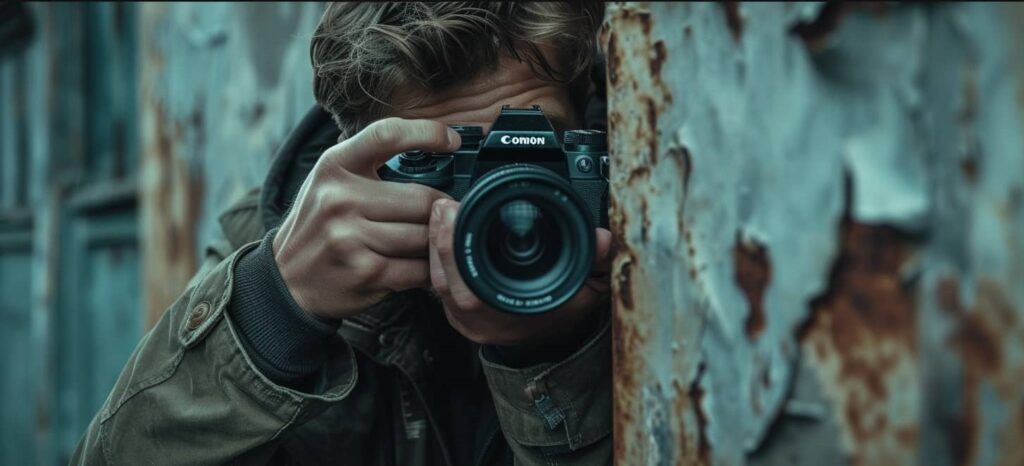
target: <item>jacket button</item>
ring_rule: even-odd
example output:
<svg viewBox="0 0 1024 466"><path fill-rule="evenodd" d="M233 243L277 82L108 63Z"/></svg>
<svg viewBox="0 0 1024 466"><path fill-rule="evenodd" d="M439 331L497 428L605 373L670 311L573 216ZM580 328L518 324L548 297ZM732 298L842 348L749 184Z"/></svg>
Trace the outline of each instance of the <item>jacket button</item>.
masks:
<svg viewBox="0 0 1024 466"><path fill-rule="evenodd" d="M530 400L537 400L541 396L541 392L539 388L535 382L529 382L523 391L524 395Z"/></svg>
<svg viewBox="0 0 1024 466"><path fill-rule="evenodd" d="M189 331L193 331L199 327L206 319L210 312L210 305L205 302L201 302L192 309L189 322L187 327Z"/></svg>

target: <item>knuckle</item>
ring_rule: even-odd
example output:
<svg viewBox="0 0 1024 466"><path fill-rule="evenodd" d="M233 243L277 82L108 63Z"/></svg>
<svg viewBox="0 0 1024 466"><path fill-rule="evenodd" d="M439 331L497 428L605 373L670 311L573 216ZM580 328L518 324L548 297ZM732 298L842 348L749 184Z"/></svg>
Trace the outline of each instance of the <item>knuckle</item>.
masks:
<svg viewBox="0 0 1024 466"><path fill-rule="evenodd" d="M349 190L342 188L323 188L319 194L318 205L325 213L333 217L341 217L346 216L358 211L358 199L349 192Z"/></svg>
<svg viewBox="0 0 1024 466"><path fill-rule="evenodd" d="M471 313L479 313L482 309L479 301L477 301L474 297L466 295L462 293L457 293L452 299L457 307L464 312Z"/></svg>
<svg viewBox="0 0 1024 466"><path fill-rule="evenodd" d="M435 245L439 254L443 259L448 260L452 258L453 254L453 241L450 228L446 226L440 226L434 239Z"/></svg>
<svg viewBox="0 0 1024 466"><path fill-rule="evenodd" d="M426 209L432 208L434 202L438 199L449 197L448 195L439 190L426 185L411 183L406 184L411 187L413 199L420 201L424 204Z"/></svg>
<svg viewBox="0 0 1024 466"><path fill-rule="evenodd" d="M352 254L357 247L358 242L349 228L336 228L331 230L327 244L328 250L331 255L337 258L345 258Z"/></svg>
<svg viewBox="0 0 1024 466"><path fill-rule="evenodd" d="M345 148L348 147L347 141L335 145L329 148L323 153L313 169L312 179L317 181L338 180L344 180L351 174L345 167L350 151Z"/></svg>
<svg viewBox="0 0 1024 466"><path fill-rule="evenodd" d="M385 264L383 259L378 256L371 254L361 254L355 262L354 276L359 284L365 286L373 284L379 281L383 274L385 269Z"/></svg>
<svg viewBox="0 0 1024 466"><path fill-rule="evenodd" d="M423 140L436 147L444 147L448 144L447 133L447 126L437 121L424 121L421 130L423 134Z"/></svg>
<svg viewBox="0 0 1024 466"><path fill-rule="evenodd" d="M324 208L332 202L334 197L334 191L325 185L321 184L313 187L311 194L314 205L319 210Z"/></svg>
<svg viewBox="0 0 1024 466"><path fill-rule="evenodd" d="M446 296L447 297L450 293L450 287L447 280L441 279L435 279L432 284L435 291L438 295Z"/></svg>
<svg viewBox="0 0 1024 466"><path fill-rule="evenodd" d="M384 146L393 146L400 140L400 127L402 119L395 117L384 118L371 124L367 129L372 142L377 145Z"/></svg>

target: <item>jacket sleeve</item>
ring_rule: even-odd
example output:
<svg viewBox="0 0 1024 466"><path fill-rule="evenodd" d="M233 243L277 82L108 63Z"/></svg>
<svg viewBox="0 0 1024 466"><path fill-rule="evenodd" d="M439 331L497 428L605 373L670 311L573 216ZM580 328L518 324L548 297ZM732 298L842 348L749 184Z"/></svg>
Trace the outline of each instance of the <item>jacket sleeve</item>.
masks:
<svg viewBox="0 0 1024 466"><path fill-rule="evenodd" d="M524 368L515 368L500 363L501 359L489 347L483 346L480 356L502 430L515 456L517 465L587 465L612 464L611 336L609 315L605 311L596 331L579 350L561 361L536 365Z"/></svg>
<svg viewBox="0 0 1024 466"><path fill-rule="evenodd" d="M357 376L354 351L341 339L335 339L333 353L321 372L318 394L304 393L275 383L263 375L243 348L238 330L225 313L232 292L235 263L246 253L259 245L258 241L246 244L236 251L225 241L209 248L204 263L183 294L164 314L155 327L144 336L131 356L110 394L76 448L70 464L185 464L266 463L274 453L278 439L291 428L323 411L327 406L345 398L355 385Z"/></svg>

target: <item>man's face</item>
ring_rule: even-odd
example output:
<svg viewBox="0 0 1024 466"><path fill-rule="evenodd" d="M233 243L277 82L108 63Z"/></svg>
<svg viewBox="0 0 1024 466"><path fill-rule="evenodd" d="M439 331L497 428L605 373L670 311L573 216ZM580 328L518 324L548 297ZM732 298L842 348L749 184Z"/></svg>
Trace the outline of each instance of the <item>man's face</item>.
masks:
<svg viewBox="0 0 1024 466"><path fill-rule="evenodd" d="M481 126L486 134L498 115L502 105L508 104L515 108L528 108L532 105L539 105L559 134L568 129L581 128L580 117L574 111L567 85L542 79L531 70L529 64L503 56L499 62L497 70L490 74L484 74L469 82L456 85L443 92L438 92L420 102L415 108L395 111L394 116L410 119L430 119L449 124ZM396 101L398 108L407 102L414 103L422 97L410 92L404 94L399 91Z"/></svg>

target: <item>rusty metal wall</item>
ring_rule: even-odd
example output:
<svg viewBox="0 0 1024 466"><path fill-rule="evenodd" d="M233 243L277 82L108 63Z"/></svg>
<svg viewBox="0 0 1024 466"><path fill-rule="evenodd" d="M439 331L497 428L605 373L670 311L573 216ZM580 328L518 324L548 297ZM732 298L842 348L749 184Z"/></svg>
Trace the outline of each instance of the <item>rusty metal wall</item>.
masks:
<svg viewBox="0 0 1024 466"><path fill-rule="evenodd" d="M217 3L147 3L139 5L142 162L141 200L147 322L151 326L167 306L176 299L195 269L201 247L218 234L217 214L247 191L261 183L275 149L313 103L308 46L311 34L323 10L322 3L244 3L223 2Z"/></svg>
<svg viewBox="0 0 1024 466"><path fill-rule="evenodd" d="M720 464L821 464L1024 465L1024 46L1024 8L1007 4L787 4L726 2L718 4L623 3L610 6L601 38L608 57L609 123L612 152L612 227L618 238L614 269L615 454L619 465Z"/></svg>
<svg viewBox="0 0 1024 466"><path fill-rule="evenodd" d="M182 291L204 243L217 234L217 214L246 191L260 183L275 148L313 102L308 54L309 37L324 6L320 3L171 3L75 2L16 4L7 2L0 10L0 347L0 465L64 464L144 331Z"/></svg>

